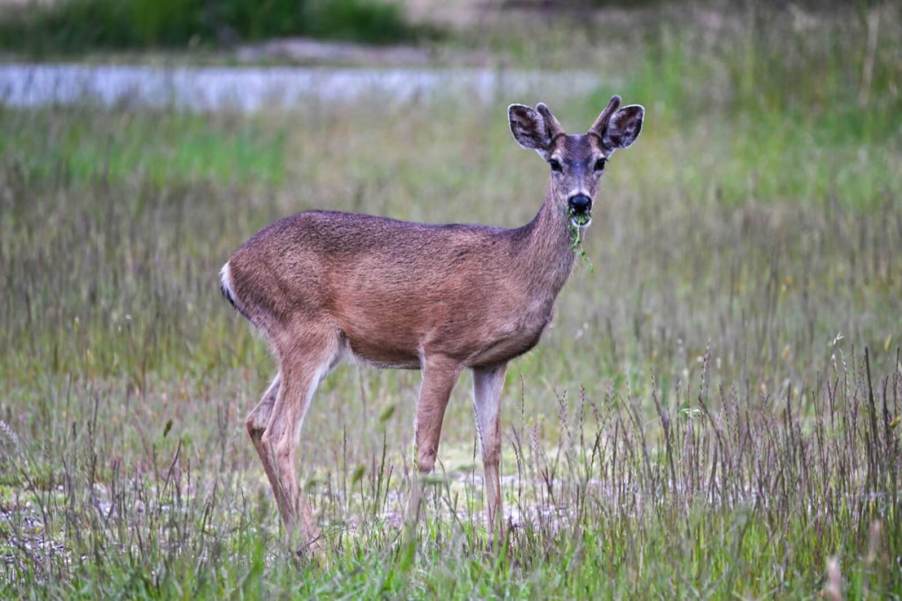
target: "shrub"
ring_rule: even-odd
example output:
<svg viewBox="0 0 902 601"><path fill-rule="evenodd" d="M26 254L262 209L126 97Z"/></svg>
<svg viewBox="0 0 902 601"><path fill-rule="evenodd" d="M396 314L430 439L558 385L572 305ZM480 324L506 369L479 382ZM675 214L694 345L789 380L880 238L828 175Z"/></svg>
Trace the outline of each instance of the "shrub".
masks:
<svg viewBox="0 0 902 601"><path fill-rule="evenodd" d="M386 43L411 40L426 32L408 23L400 7L385 0L225 0L218 2L207 0L62 0L58 4L11 12L0 20L0 48L35 54L70 53L94 49L121 49L199 45L214 46L240 41L292 35L308 35L317 37L374 43Z"/></svg>

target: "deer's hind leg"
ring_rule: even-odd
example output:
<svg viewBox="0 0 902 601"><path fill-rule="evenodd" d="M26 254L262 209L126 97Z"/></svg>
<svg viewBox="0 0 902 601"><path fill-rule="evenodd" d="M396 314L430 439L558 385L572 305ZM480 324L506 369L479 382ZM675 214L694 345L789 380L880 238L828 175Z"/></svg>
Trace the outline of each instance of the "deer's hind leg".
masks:
<svg viewBox="0 0 902 601"><path fill-rule="evenodd" d="M302 537L300 551L315 548L320 535L312 511L299 489L295 463L302 422L318 384L339 358L341 345L338 332L332 328L301 324L282 336L277 348L280 365L280 383L261 442L262 451L267 454L273 473L273 490L287 532L289 543L294 546L298 529Z"/></svg>
<svg viewBox="0 0 902 601"><path fill-rule="evenodd" d="M275 489L278 482L278 477L269 452L262 442L262 438L269 421L281 384L281 373L277 373L273 380L254 409L247 415L245 423L246 428L263 466L271 487Z"/></svg>

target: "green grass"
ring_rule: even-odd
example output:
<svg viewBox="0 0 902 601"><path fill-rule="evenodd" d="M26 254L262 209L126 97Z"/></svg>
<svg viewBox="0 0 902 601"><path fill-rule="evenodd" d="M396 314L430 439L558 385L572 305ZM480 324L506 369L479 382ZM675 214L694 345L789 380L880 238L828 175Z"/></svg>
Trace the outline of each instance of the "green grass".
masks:
<svg viewBox="0 0 902 601"><path fill-rule="evenodd" d="M436 28L418 27L408 23L400 6L385 0L277 0L256 3L243 0L208 2L201 0L63 0L20 9L8 7L0 18L0 48L37 58L75 55L96 50L166 48L179 49L226 46L236 42L298 35L381 44L413 41L422 36L436 36Z"/></svg>
<svg viewBox="0 0 902 601"><path fill-rule="evenodd" d="M86 109L80 118L74 115L61 123L53 113L39 112L28 117L31 121L9 131L0 142L0 151L17 163L24 177L31 181L45 181L61 177L74 185L87 184L99 178L114 182L138 179L157 186L181 182L186 184L198 180L213 180L225 184L253 181L277 186L284 174L284 132L262 131L251 123L238 120L226 121L220 126L210 127L205 116L181 114L157 119L152 113L135 120L126 112L113 118ZM55 130L50 136L35 136L35 131Z"/></svg>
<svg viewBox="0 0 902 601"><path fill-rule="evenodd" d="M0 111L0 563L0 596L14 598L696 598L812 598L826 587L827 560L838 559L845 599L902 597L899 505L902 307L902 218L898 22L885 10L867 99L861 97L863 21L837 16L801 32L782 20L711 31L688 20L637 32L630 53L614 39L599 47L596 68L616 75L623 85L554 108L566 127L586 127L613 91L649 109L640 141L611 160L584 247L592 268L579 263L559 299L554 323L536 350L511 364L504 395L504 495L517 523L505 548L486 550L481 485L468 392L470 376L461 378L448 411L438 471L416 549L398 543L398 522L409 485L413 410L419 374L343 365L326 379L306 420L299 448L302 476L327 537L321 563L295 566L281 543L277 512L242 423L275 368L262 343L218 295L217 271L231 250L263 225L292 212L322 206L434 222L464 221L514 226L528 221L541 202L548 168L512 142L504 117L508 97L486 106L451 97L396 106L350 103L251 116L79 107ZM523 62L529 62L532 42L517 38ZM833 52L817 40L826 38L849 52Z"/></svg>

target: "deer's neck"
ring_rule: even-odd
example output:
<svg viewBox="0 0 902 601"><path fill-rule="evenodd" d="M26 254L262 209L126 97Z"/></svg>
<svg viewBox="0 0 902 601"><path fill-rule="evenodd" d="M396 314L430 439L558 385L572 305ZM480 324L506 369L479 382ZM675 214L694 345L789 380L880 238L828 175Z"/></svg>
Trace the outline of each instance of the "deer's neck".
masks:
<svg viewBox="0 0 902 601"><path fill-rule="evenodd" d="M519 253L521 273L528 279L527 286L530 293L543 293L550 294L550 301L554 300L570 273L574 259L574 254L571 244L567 213L555 205L550 188L541 207L533 220L523 228L523 246Z"/></svg>

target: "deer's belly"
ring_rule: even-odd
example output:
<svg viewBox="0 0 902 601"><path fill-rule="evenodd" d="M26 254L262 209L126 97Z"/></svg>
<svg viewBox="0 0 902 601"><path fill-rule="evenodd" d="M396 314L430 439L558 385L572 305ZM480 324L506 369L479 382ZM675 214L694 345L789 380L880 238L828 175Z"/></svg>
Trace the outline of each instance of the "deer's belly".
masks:
<svg viewBox="0 0 902 601"><path fill-rule="evenodd" d="M400 344L398 340L394 340L389 337L382 339L353 337L346 334L347 348L355 359L368 363L380 368L409 369L420 369L420 359L415 346Z"/></svg>
<svg viewBox="0 0 902 601"><path fill-rule="evenodd" d="M335 315L336 323L342 333L347 350L357 359L378 367L414 369L421 367L419 353L421 334L415 326L419 321L416 316L404 311L404 307L370 306L363 303L350 307Z"/></svg>
<svg viewBox="0 0 902 601"><path fill-rule="evenodd" d="M505 316L498 320L484 319L484 315L456 315L437 310L427 327L415 327L425 320L414 320L399 313L391 313L381 320L343 319L340 324L348 350L356 358L379 367L410 369L418 369L421 365L421 354L440 354L456 358L468 366L487 365L506 361L528 352L539 342L541 335L551 318L551 312L545 307L541 308L546 310L528 311L518 316Z"/></svg>

